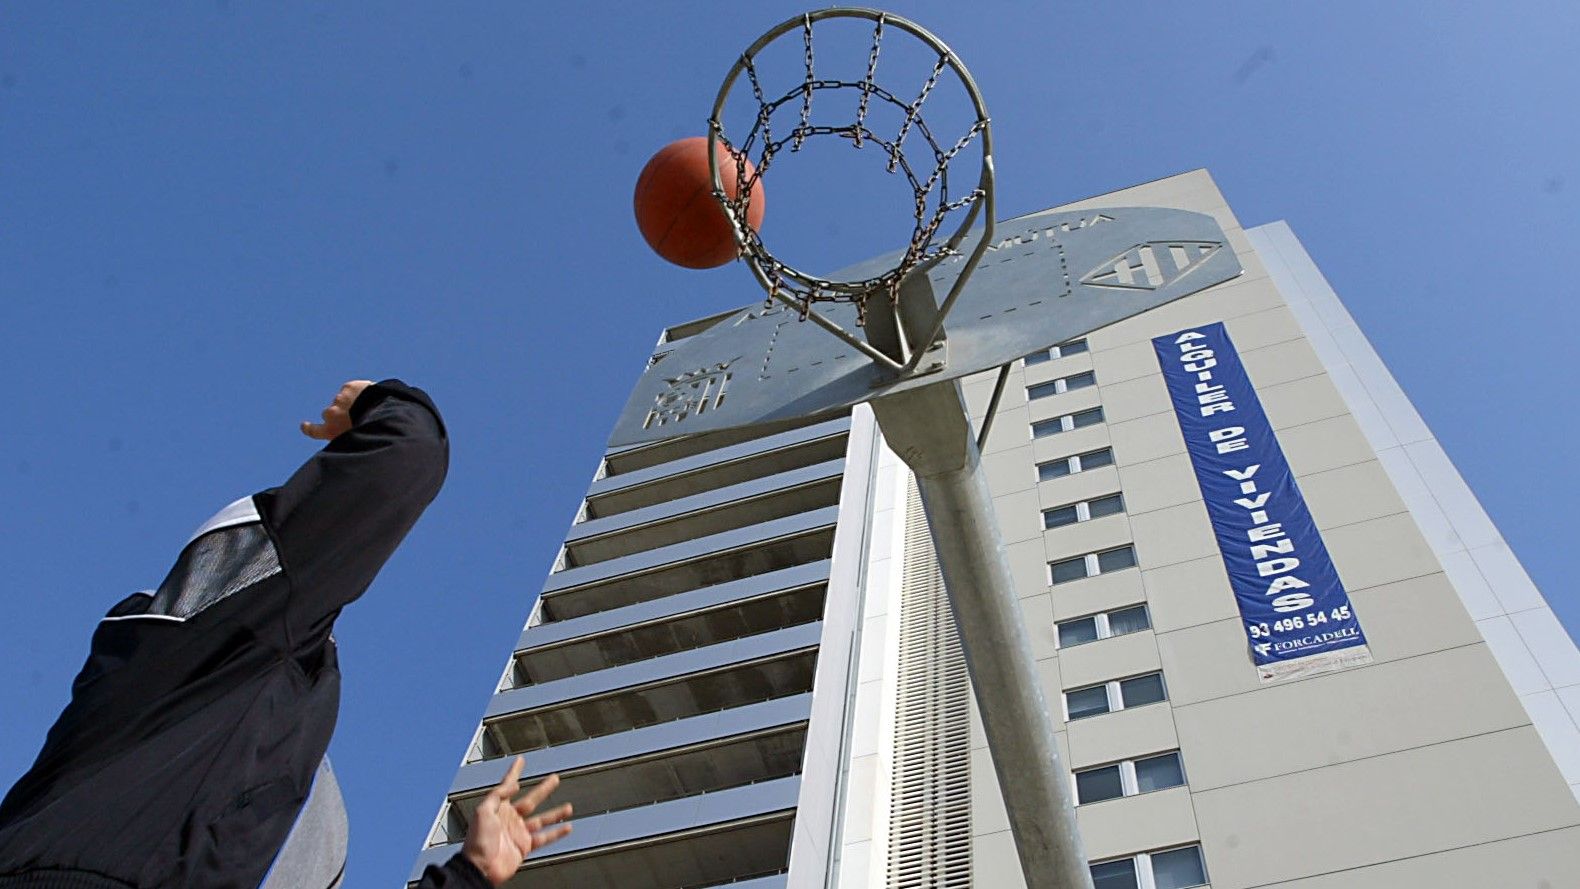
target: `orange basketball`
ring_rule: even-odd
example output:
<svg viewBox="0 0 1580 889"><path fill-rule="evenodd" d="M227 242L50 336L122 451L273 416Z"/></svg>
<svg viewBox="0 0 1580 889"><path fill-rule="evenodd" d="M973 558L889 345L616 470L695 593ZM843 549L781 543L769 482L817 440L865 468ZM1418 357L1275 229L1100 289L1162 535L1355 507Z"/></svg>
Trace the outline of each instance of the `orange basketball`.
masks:
<svg viewBox="0 0 1580 889"><path fill-rule="evenodd" d="M655 154L642 170L636 185L633 204L638 227L650 247L666 260L686 268L701 269L722 266L736 257L737 249L728 219L713 195L706 138L698 136L675 141ZM722 185L727 195L735 199L737 183L733 162L722 141L719 146ZM764 213L764 191L760 182L753 184L747 224L755 231L761 226ZM746 171L749 177L755 168L747 161Z"/></svg>

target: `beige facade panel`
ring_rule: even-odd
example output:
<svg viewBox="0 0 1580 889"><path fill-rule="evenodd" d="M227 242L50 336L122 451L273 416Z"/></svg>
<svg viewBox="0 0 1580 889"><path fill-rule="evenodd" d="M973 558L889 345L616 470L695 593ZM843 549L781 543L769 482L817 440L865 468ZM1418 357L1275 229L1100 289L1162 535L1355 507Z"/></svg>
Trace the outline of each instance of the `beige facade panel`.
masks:
<svg viewBox="0 0 1580 889"><path fill-rule="evenodd" d="M1338 871L1310 878L1264 885L1262 889L1450 889L1566 889L1576 884L1576 874L1580 874L1580 828L1567 828Z"/></svg>
<svg viewBox="0 0 1580 889"><path fill-rule="evenodd" d="M1034 458L1031 445L1026 444L1017 448L1003 450L982 456L982 464L990 489L996 497L1036 488L1037 484Z"/></svg>
<svg viewBox="0 0 1580 889"><path fill-rule="evenodd" d="M1124 490L1127 511L1137 514L1193 502L1201 502L1201 491L1188 455L1181 453L1175 455L1123 466L1117 470Z"/></svg>
<svg viewBox="0 0 1580 889"><path fill-rule="evenodd" d="M1025 886L1013 838L1008 829L997 833L974 835L972 843L972 881L974 886L1014 889Z"/></svg>
<svg viewBox="0 0 1580 889"><path fill-rule="evenodd" d="M1276 431L1347 414L1341 395L1325 374L1301 379L1259 390L1259 395L1272 428Z"/></svg>
<svg viewBox="0 0 1580 889"><path fill-rule="evenodd" d="M1011 408L1003 408L997 413L988 437L982 449L984 456L1026 446L1032 439L1029 415L1025 406ZM978 423L973 428L980 428Z"/></svg>
<svg viewBox="0 0 1580 889"><path fill-rule="evenodd" d="M1258 387L1271 386L1321 374L1326 372L1317 354L1303 338L1297 334L1290 339L1251 349L1242 348L1236 338L1236 346L1246 371L1253 384Z"/></svg>
<svg viewBox="0 0 1580 889"><path fill-rule="evenodd" d="M1366 632L1374 659L1379 663L1468 646L1482 640L1442 573L1399 581L1351 594L1352 603ZM1157 642L1165 675L1169 677L1171 700L1176 707L1262 689L1251 660L1241 619L1235 617L1157 635Z"/></svg>
<svg viewBox="0 0 1580 889"><path fill-rule="evenodd" d="M1287 460L1297 477L1376 459L1359 426L1351 415L1341 415L1281 429L1276 433Z"/></svg>
<svg viewBox="0 0 1580 889"><path fill-rule="evenodd" d="M1373 519L1404 513L1406 508L1390 481L1387 472L1377 460L1371 460L1299 477L1298 482L1314 521L1321 530L1349 525Z"/></svg>
<svg viewBox="0 0 1580 889"><path fill-rule="evenodd" d="M1171 410L1171 404L1168 393L1161 380L1154 375L1115 383L1100 381L1101 396L1106 420L1112 424Z"/></svg>
<svg viewBox="0 0 1580 889"><path fill-rule="evenodd" d="M1048 569L1044 543L1040 537L1006 545L1005 552L1018 595L1022 597L1044 593L1048 588Z"/></svg>
<svg viewBox="0 0 1580 889"><path fill-rule="evenodd" d="M1194 791L1245 784L1340 763L1384 756L1526 725L1529 721L1484 644L1477 644L1398 661L1346 670L1201 701L1194 700L1204 682L1181 675L1171 687L1181 687L1173 710ZM1158 643L1175 657L1183 652L1167 638Z"/></svg>
<svg viewBox="0 0 1580 889"><path fill-rule="evenodd" d="M1190 793L1184 786L1127 797L1082 805L1077 808L1077 820L1088 859L1100 859L1190 843L1197 840L1197 824Z"/></svg>
<svg viewBox="0 0 1580 889"><path fill-rule="evenodd" d="M1323 530L1323 536L1340 576L1351 593L1387 583L1440 572L1442 568L1409 514L1402 513Z"/></svg>
<svg viewBox="0 0 1580 889"><path fill-rule="evenodd" d="M1051 597L1055 620L1063 620L1140 603L1147 600L1141 572L1132 569L1060 585L1052 588Z"/></svg>
<svg viewBox="0 0 1580 889"><path fill-rule="evenodd" d="M1117 460L1122 467L1177 454L1185 454L1184 441L1177 422L1172 413L1160 413L1126 422L1108 425L1107 430Z"/></svg>
<svg viewBox="0 0 1580 889"><path fill-rule="evenodd" d="M1238 619L1238 612L1221 556L1216 554L1155 569L1143 569L1143 576L1154 629L1160 633L1230 618Z"/></svg>
<svg viewBox="0 0 1580 889"><path fill-rule="evenodd" d="M973 834L992 834L1010 830L1008 815L996 777L990 751L985 747L971 750L971 826Z"/></svg>
<svg viewBox="0 0 1580 889"><path fill-rule="evenodd" d="M1480 642L1482 638L1457 597L1445 573L1433 573L1351 592L1351 600L1365 630L1374 659L1379 662L1397 660Z"/></svg>
<svg viewBox="0 0 1580 889"><path fill-rule="evenodd" d="M1004 543L1011 544L1040 538L1043 533L1040 498L1035 490L1025 490L1001 495L995 492L994 506Z"/></svg>
<svg viewBox="0 0 1580 889"><path fill-rule="evenodd" d="M1033 656L1038 661L1058 656L1054 615L1051 595L1046 592L1024 597L1019 600L1024 620L1024 625L1030 638Z"/></svg>
<svg viewBox="0 0 1580 889"><path fill-rule="evenodd" d="M1022 377L1019 381L1022 388L1020 399L1025 400L1024 388L1040 383L1046 382L1094 369L1092 356L1089 352L1063 356L1053 360L1029 366L1017 365L1022 368ZM1009 394L1006 390L1005 403L1008 403ZM1015 382L1013 375L1011 382Z"/></svg>
<svg viewBox="0 0 1580 889"><path fill-rule="evenodd" d="M1132 542L1131 530L1123 515L1114 515L1052 529L1042 532L1042 538L1045 545L1045 561L1055 561L1123 546ZM1045 563L1043 584L1047 586L1048 580Z"/></svg>
<svg viewBox="0 0 1580 889"><path fill-rule="evenodd" d="M1137 632L1063 649L1059 654L1061 679L1066 689L1087 686L1115 679L1156 671L1162 668L1156 643L1151 633Z"/></svg>
<svg viewBox="0 0 1580 889"><path fill-rule="evenodd" d="M1070 755L1066 765L1073 770L1179 747L1179 738L1170 706L1164 702L1119 711L1069 722L1066 726ZM1057 703L1050 701L1050 706L1059 707ZM1187 761L1187 770L1192 764Z"/></svg>
<svg viewBox="0 0 1580 889"><path fill-rule="evenodd" d="M1129 520L1140 563L1144 568L1159 568L1212 556L1222 558L1203 501L1196 501L1146 512L1129 514Z"/></svg>
<svg viewBox="0 0 1580 889"><path fill-rule="evenodd" d="M1098 330L1087 336L1093 351L1149 342L1152 338L1202 323L1204 319L1230 322L1231 335L1238 321L1272 312L1287 311L1267 278L1242 277ZM1250 348L1298 336L1298 331L1270 338L1261 333L1263 327L1253 324L1247 327ZM1240 340L1236 335L1235 340L1238 347Z"/></svg>
<svg viewBox="0 0 1580 889"><path fill-rule="evenodd" d="M1552 774L1552 763L1533 727L1516 728L1193 794L1208 868L1214 889L1240 889L1287 881L1569 827L1580 822L1580 811L1567 787ZM1198 772L1192 747L1186 747L1187 762Z"/></svg>
<svg viewBox="0 0 1580 889"><path fill-rule="evenodd" d="M1035 400L1027 404L1026 409L1029 422L1033 424L1049 419L1090 409L1102 405L1097 388L1085 388L1063 394ZM1059 438L1072 433L1063 432L1048 438ZM1028 426L1027 435L1031 434Z"/></svg>
<svg viewBox="0 0 1580 889"><path fill-rule="evenodd" d="M1089 353L1100 386L1108 386L1142 378L1155 377L1159 375L1159 366L1155 352L1149 341L1140 341L1126 345L1118 346L1099 352Z"/></svg>
<svg viewBox="0 0 1580 889"><path fill-rule="evenodd" d="M1038 484L1037 489L1041 509L1052 508L1120 491L1123 487L1120 471L1112 466L1104 466Z"/></svg>

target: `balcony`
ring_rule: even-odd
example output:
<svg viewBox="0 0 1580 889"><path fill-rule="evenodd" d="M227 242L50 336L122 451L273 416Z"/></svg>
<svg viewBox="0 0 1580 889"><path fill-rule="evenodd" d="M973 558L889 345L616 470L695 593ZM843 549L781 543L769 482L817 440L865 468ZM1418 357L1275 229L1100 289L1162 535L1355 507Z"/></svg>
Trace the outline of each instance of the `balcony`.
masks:
<svg viewBox="0 0 1580 889"><path fill-rule="evenodd" d="M585 511L588 519L599 519L844 457L848 443L848 418L836 420L626 474L598 479L589 490Z"/></svg>
<svg viewBox="0 0 1580 889"><path fill-rule="evenodd" d="M805 722L733 737L713 739L683 747L646 753L622 760L560 771L561 785L556 798L574 801L578 819L799 775L807 736ZM490 788L451 795L444 820L444 842L462 842L477 806ZM524 785L535 783L547 774L541 773L522 780Z"/></svg>
<svg viewBox="0 0 1580 889"><path fill-rule="evenodd" d="M529 768L538 774L561 773L647 754L652 751L683 748L731 736L752 734L808 721L811 710L811 694L803 693L608 735L537 751L528 757ZM512 762L508 757L463 764L452 781L446 798L455 798L483 791L500 782Z"/></svg>
<svg viewBox="0 0 1580 889"><path fill-rule="evenodd" d="M566 569L551 575L544 587L541 606L542 619L547 622L580 617L830 558L838 507L829 507L585 566Z"/></svg>
<svg viewBox="0 0 1580 889"><path fill-rule="evenodd" d="M697 435L687 436L609 452L605 458L604 468L606 476L615 476L648 468L712 451L827 422L834 419L836 415L825 414L768 425L724 430ZM849 416L847 410L839 416Z"/></svg>
<svg viewBox="0 0 1580 889"><path fill-rule="evenodd" d="M521 650L516 654L510 677L511 687L524 687L589 673L818 621L821 617L827 590L826 583L818 583L715 603L708 606L635 623L620 624L599 632L577 634L560 641ZM533 638L529 630L522 641Z"/></svg>
<svg viewBox="0 0 1580 889"><path fill-rule="evenodd" d="M555 854L541 859L531 859L518 875L504 885L513 889L541 889L548 886L619 887L623 889L686 889L731 884L733 888L783 885L773 881L756 884L735 882L781 874L786 871L799 778L789 777L634 809L577 819L575 832L552 848ZM460 850L460 844L445 844L423 851L409 879L415 881L428 864L441 863Z"/></svg>
<svg viewBox="0 0 1580 889"><path fill-rule="evenodd" d="M754 648L770 647L772 642L799 643L802 647L745 661L719 663L693 672L641 684L605 690L598 687L624 678L610 675L608 682L586 683L590 693L564 700L558 697L565 690L553 687L620 672L623 668L496 695L485 720L479 752L484 759L533 751L811 691L813 685L818 624L764 635L780 638L757 643ZM669 657L700 661L723 661L737 654L742 640ZM534 698L548 698L554 702L533 705Z"/></svg>
<svg viewBox="0 0 1580 889"><path fill-rule="evenodd" d="M565 545L566 567L589 565L836 505L839 499L844 460L836 459L626 512L577 524L572 528Z"/></svg>

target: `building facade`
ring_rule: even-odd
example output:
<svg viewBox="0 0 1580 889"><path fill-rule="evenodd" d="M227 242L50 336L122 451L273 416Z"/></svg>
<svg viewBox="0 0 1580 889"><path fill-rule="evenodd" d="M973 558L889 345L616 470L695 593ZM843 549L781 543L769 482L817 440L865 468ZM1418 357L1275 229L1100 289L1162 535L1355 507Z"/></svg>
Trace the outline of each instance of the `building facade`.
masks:
<svg viewBox="0 0 1580 889"><path fill-rule="evenodd" d="M1077 799L1082 838L1098 889L1580 887L1580 653L1431 434L1286 225L1242 229L1208 175L1198 170L1055 209L1166 206L1214 215L1245 270L1240 277L1015 362L982 453L1039 671ZM412 872L457 850L476 802L519 752L533 776L559 771L578 829L510 885L688 889L692 887L1016 887L1024 883L914 484L865 407L772 433L726 432L607 452ZM1152 338L1215 321L1225 324L1365 633L1370 662L1269 682L1260 678ZM997 374L966 378L966 404L980 428ZM713 317L667 329L654 358L717 321Z"/></svg>

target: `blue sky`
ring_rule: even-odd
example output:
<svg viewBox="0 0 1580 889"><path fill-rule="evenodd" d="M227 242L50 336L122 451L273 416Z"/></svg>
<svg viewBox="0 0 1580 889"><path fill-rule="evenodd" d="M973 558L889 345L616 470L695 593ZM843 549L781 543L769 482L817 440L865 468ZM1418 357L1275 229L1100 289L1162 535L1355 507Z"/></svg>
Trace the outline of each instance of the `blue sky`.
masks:
<svg viewBox="0 0 1580 889"><path fill-rule="evenodd" d="M630 218L631 187L646 156L674 138L700 133L719 82L740 48L801 6L783 3L477 4L207 2L140 8L69 3L10 4L0 11L0 358L11 382L0 446L0 558L7 572L0 649L0 785L22 774L63 703L97 617L126 592L157 584L190 529L231 498L280 482L312 449L296 432L346 378L400 376L433 392L453 432L453 462L448 487L367 596L338 623L346 688L334 754L354 823L349 886L391 886L404 878L601 452L617 412L661 326L760 299L743 267L688 273L650 255ZM979 78L994 119L1001 216L1006 217L1198 167L1208 167L1245 225L1288 219L1573 633L1580 624L1574 573L1573 333L1580 325L1573 252L1580 239L1580 69L1572 57L1580 10L1574 3L1205 4L907 3L893 6L949 41ZM782 249L850 259L899 245L863 239L770 193L766 231Z"/></svg>

